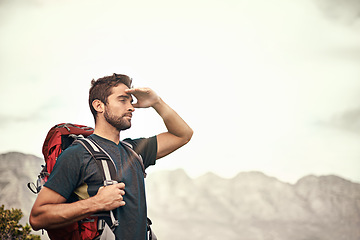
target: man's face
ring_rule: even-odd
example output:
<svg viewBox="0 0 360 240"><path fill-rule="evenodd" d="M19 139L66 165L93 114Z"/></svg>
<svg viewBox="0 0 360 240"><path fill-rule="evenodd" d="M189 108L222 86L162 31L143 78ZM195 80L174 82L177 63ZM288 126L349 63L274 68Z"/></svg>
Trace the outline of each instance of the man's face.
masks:
<svg viewBox="0 0 360 240"><path fill-rule="evenodd" d="M131 127L132 112L134 112L134 108L132 104L133 99L131 95L125 93L125 89L129 89L125 84L120 84L117 86L112 88L112 94L108 98L108 102L105 106L104 116L106 121L111 125L117 129L118 131L125 130Z"/></svg>

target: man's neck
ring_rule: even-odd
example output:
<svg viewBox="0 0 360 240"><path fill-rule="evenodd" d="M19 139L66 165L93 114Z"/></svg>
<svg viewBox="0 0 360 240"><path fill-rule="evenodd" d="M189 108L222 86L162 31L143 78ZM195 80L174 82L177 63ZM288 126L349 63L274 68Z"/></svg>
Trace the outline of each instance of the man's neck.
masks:
<svg viewBox="0 0 360 240"><path fill-rule="evenodd" d="M120 140L120 132L115 128L109 124L106 124L106 126L103 124L95 124L95 128L94 133L95 134L101 137L109 140L115 142L113 143L119 144Z"/></svg>

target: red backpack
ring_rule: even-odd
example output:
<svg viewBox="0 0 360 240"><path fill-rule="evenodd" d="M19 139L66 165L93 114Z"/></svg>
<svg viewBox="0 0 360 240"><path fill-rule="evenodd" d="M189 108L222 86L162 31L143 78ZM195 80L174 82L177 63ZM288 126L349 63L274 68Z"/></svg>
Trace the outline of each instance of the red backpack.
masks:
<svg viewBox="0 0 360 240"><path fill-rule="evenodd" d="M94 130L93 128L87 126L67 123L62 123L56 125L50 129L45 139L42 150L45 162L45 166L44 166L38 177L36 186L32 183L28 183L28 187L33 193L38 194L50 175L56 162L57 158L61 153L64 150L69 146L70 146L77 136L81 135L86 137L92 134Z"/></svg>
<svg viewBox="0 0 360 240"><path fill-rule="evenodd" d="M28 183L28 187L33 193L38 194L50 175L56 162L57 158L62 152L64 150L72 144L75 140L85 147L95 160L105 161L110 160L112 161L110 156L103 151L96 143L84 138L90 135L94 132L93 128L87 126L67 123L62 123L56 125L50 129L45 139L42 150L44 156L45 164L38 177L36 187L34 183ZM104 222L95 215L61 228L48 230L48 234L51 239L56 240L60 239L67 240L85 240L96 239L100 237L99 231L103 230ZM146 177L145 169L140 155L137 154L129 143L122 141L123 144L128 147L134 158L138 160L142 166L144 177ZM107 180L107 184L111 184L112 180L116 173L115 165L112 167L110 163L108 167L111 176L106 176L103 172L103 178ZM148 218L148 231L150 235L154 235L150 239L157 239L150 228L151 222ZM117 221L114 217L111 211L110 212L113 224L112 230L116 227ZM93 146L95 144L99 152L95 153Z"/></svg>
<svg viewBox="0 0 360 240"><path fill-rule="evenodd" d="M47 135L43 145L42 151L45 160L47 173L49 174L51 173L57 159L57 158L61 153L64 150L69 146L70 146L77 136L81 135L86 137L92 134L94 130L93 128L86 126L67 123L67 124L62 123L55 126L50 129ZM45 179L47 180L47 176Z"/></svg>
<svg viewBox="0 0 360 240"><path fill-rule="evenodd" d="M61 153L64 150L68 147L80 136L86 137L92 134L94 130L93 128L87 126L67 123L62 123L57 125L56 125L50 129L45 139L42 150L43 156L44 154L45 165L40 173L38 177L36 187L34 183L28 183L29 189L36 194L38 194L50 175L56 162L57 158ZM62 228L56 229L48 230L49 239L82 240L92 239L98 235L97 217L93 217L91 221L76 222Z"/></svg>

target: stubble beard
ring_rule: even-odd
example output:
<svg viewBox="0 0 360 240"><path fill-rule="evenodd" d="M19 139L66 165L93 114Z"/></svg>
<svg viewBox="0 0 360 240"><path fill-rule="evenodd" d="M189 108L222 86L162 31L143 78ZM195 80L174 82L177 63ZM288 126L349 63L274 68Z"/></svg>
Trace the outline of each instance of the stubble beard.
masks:
<svg viewBox="0 0 360 240"><path fill-rule="evenodd" d="M124 116L118 117L113 114L109 111L107 107L105 107L104 116L105 120L112 126L118 130L119 132L123 130L129 129L131 126L131 122L125 119L124 120Z"/></svg>

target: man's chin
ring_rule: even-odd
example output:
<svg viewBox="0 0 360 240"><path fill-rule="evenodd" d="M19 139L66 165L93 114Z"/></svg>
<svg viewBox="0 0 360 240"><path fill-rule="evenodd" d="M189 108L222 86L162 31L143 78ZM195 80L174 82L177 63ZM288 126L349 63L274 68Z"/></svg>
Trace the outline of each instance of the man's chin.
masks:
<svg viewBox="0 0 360 240"><path fill-rule="evenodd" d="M119 131L123 131L128 129L131 128L131 122L130 122L127 124L122 125L117 128Z"/></svg>
<svg viewBox="0 0 360 240"><path fill-rule="evenodd" d="M126 130L131 128L131 123L130 125L123 128L122 131Z"/></svg>
<svg viewBox="0 0 360 240"><path fill-rule="evenodd" d="M130 128L131 126L131 119L125 119L125 118L113 120L115 119L111 118L107 117L108 118L105 118L108 123L119 131L122 131Z"/></svg>

